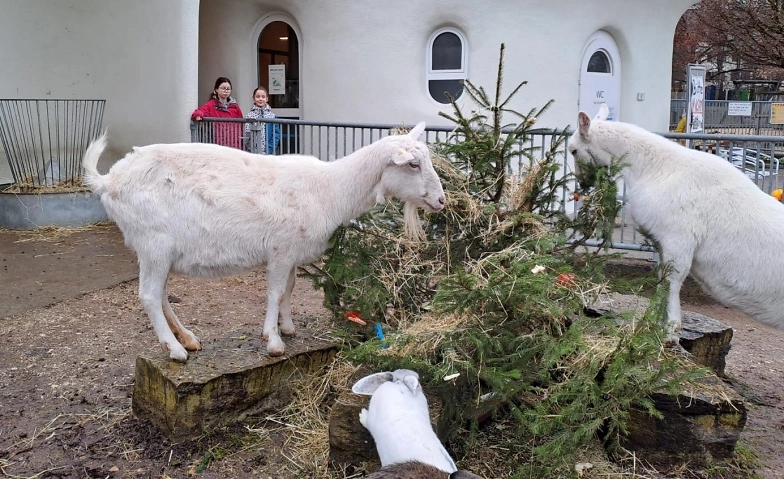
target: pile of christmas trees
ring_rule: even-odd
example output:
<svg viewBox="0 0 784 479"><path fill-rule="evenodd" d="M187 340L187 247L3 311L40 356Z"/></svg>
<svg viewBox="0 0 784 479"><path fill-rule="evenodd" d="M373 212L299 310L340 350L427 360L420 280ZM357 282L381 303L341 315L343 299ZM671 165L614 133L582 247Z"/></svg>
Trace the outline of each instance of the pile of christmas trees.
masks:
<svg viewBox="0 0 784 479"><path fill-rule="evenodd" d="M631 407L653 410L648 393L676 387L689 373L677 373L677 359L663 355L661 321L665 291L657 292L644 319L620 327L614 317L586 318L583 307L608 289L602 266L611 255L585 251L582 245L587 238L610 239L618 209L615 180L619 167L596 171L597 183L591 192L579 192L582 206L574 216L563 212L574 179L563 172L565 134L554 133L548 147L534 148L531 139L537 134L536 121L551 104L524 114L509 108L510 101L526 83L522 82L502 99L503 45L494 95L466 80L464 89L476 107L465 115L453 100L453 114L442 114L457 127L449 142L433 145L433 159L448 198L445 210L424 218L426 237L422 242L403 237L401 207L390 203L336 232L323 264L307 267L307 274L325 294L325 303L339 318L354 314L369 323L365 328L346 321L346 354L351 360L385 370L408 368L418 371L427 390L441 397L440 429L453 451L465 451L481 421L492 415L515 425L513 437L530 449L524 461L510 455L510 471L525 472L526 477L548 477L573 462L576 450L598 435L610 443L623 429L625 416Z"/></svg>

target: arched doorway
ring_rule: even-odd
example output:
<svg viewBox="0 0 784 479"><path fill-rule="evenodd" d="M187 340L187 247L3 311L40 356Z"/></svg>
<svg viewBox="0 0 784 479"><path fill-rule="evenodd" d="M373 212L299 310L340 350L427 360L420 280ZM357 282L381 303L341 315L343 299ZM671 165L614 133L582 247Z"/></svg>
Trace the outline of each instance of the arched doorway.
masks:
<svg viewBox="0 0 784 479"><path fill-rule="evenodd" d="M259 86L267 88L270 97L269 104L279 118L301 119L302 115L301 88L300 76L301 66L301 44L299 40L301 36L293 21L287 16L276 14L264 18L258 23L253 35L254 45L254 54L257 66L254 82Z"/></svg>
<svg viewBox="0 0 784 479"><path fill-rule="evenodd" d="M592 117L597 113L600 105L606 103L610 111L609 120L618 120L620 112L621 82L621 63L619 50L612 36L605 31L599 30L592 35L586 43L583 53L581 64L579 84L579 110L584 111Z"/></svg>

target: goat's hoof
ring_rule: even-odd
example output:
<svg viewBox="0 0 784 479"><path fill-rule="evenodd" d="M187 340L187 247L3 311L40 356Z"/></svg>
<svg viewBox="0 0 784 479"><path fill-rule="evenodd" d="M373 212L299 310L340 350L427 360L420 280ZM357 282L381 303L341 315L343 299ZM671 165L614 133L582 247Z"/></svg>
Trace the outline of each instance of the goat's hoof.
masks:
<svg viewBox="0 0 784 479"><path fill-rule="evenodd" d="M285 336L295 336L296 332L295 328L293 325L290 327L280 326L280 333Z"/></svg>
<svg viewBox="0 0 784 479"><path fill-rule="evenodd" d="M173 360L179 362L186 362L188 358L188 354L184 347L177 342L176 346L165 344L161 345L169 350L169 357Z"/></svg>
<svg viewBox="0 0 784 479"><path fill-rule="evenodd" d="M279 357L284 355L285 353L285 349L270 349L269 346L267 350L270 357Z"/></svg>
<svg viewBox="0 0 784 479"><path fill-rule="evenodd" d="M360 413L359 416L359 420L362 426L367 428L367 417L368 413L367 409L363 408Z"/></svg>
<svg viewBox="0 0 784 479"><path fill-rule="evenodd" d="M191 332L187 330L183 332L174 332L175 337L180 344L188 351L197 351L202 349L201 341L198 337Z"/></svg>
<svg viewBox="0 0 784 479"><path fill-rule="evenodd" d="M198 337L194 336L186 341L182 341L182 344L187 351L198 351L202 349L202 344Z"/></svg>
<svg viewBox="0 0 784 479"><path fill-rule="evenodd" d="M672 333L668 334L665 340L664 345L667 347L676 347L680 345L680 334L676 332L677 333Z"/></svg>
<svg viewBox="0 0 784 479"><path fill-rule="evenodd" d="M267 349L268 354L272 357L276 357L281 356L285 354L285 345L283 341L277 335L268 340Z"/></svg>

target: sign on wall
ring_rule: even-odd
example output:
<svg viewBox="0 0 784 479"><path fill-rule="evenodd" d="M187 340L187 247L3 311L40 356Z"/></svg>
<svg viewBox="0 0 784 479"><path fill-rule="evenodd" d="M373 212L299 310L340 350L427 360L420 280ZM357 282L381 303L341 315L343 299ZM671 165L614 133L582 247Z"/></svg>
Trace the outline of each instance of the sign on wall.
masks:
<svg viewBox="0 0 784 479"><path fill-rule="evenodd" d="M704 131L704 108L705 104L704 95L705 85L706 67L702 65L690 64L687 68L688 101L686 131L688 133L700 133Z"/></svg>
<svg viewBox="0 0 784 479"><path fill-rule="evenodd" d="M286 93L285 88L285 65L269 65L269 94L272 95L278 94L282 95Z"/></svg>
<svg viewBox="0 0 784 479"><path fill-rule="evenodd" d="M727 116L751 116L752 112L752 102L729 102L728 105Z"/></svg>
<svg viewBox="0 0 784 479"><path fill-rule="evenodd" d="M784 124L784 103L771 103L771 109L770 124Z"/></svg>

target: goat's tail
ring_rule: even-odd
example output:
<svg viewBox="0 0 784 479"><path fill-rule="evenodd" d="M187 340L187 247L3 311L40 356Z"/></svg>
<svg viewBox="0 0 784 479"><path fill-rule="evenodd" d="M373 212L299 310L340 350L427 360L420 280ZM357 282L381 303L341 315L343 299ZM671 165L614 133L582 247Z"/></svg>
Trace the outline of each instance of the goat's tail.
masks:
<svg viewBox="0 0 784 479"><path fill-rule="evenodd" d="M82 164L84 172L84 182L96 193L100 195L103 191L105 187L104 176L98 172L97 165L99 159L107 144L107 134L105 131L101 136L94 140L89 146L85 154Z"/></svg>

